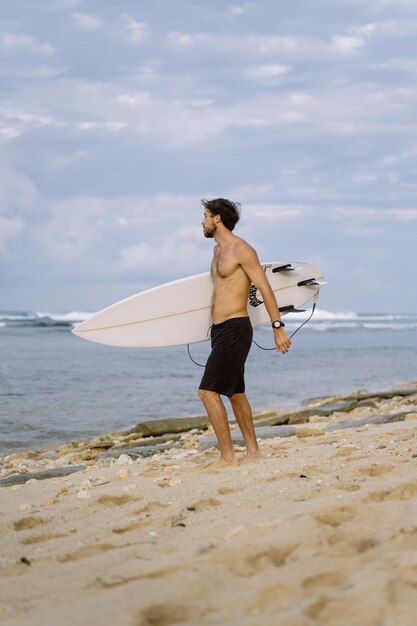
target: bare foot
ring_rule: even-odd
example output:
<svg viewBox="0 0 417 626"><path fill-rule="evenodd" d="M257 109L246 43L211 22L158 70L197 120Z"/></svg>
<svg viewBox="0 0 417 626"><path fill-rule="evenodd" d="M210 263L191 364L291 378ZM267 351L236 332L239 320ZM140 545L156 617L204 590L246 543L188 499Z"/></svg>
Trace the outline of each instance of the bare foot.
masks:
<svg viewBox="0 0 417 626"><path fill-rule="evenodd" d="M264 456L259 449L249 452L249 450L243 460L245 462L252 462L266 458Z"/></svg>
<svg viewBox="0 0 417 626"><path fill-rule="evenodd" d="M238 459L235 457L229 460L227 460L222 457L220 457L216 462L208 464L204 469L206 469L209 471L216 472L235 467L239 465Z"/></svg>

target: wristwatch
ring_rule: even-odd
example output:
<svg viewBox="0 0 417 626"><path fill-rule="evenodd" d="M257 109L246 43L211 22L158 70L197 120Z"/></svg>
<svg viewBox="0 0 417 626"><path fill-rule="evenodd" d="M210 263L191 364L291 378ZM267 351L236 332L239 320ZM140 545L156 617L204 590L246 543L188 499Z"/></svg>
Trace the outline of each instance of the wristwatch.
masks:
<svg viewBox="0 0 417 626"><path fill-rule="evenodd" d="M280 320L275 320L277 321L272 322L272 327L275 329L282 328L280 327L285 327L285 323Z"/></svg>

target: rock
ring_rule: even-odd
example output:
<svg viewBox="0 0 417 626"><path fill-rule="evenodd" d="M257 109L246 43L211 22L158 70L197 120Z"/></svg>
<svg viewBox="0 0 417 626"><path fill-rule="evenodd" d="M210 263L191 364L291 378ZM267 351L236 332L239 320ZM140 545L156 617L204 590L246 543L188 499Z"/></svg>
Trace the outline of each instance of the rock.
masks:
<svg viewBox="0 0 417 626"><path fill-rule="evenodd" d="M303 438L315 436L320 436L324 434L323 430L319 428L316 427L314 428L302 426L303 427L299 427L296 431L296 436L299 438Z"/></svg>
<svg viewBox="0 0 417 626"><path fill-rule="evenodd" d="M50 469L42 471L22 474L16 474L0 480L0 486L4 487L18 484L25 483L30 479L35 478L38 480L42 480L50 478L64 476L85 469L87 465L75 465Z"/></svg>
<svg viewBox="0 0 417 626"><path fill-rule="evenodd" d="M172 449L172 443L167 443L160 445L152 445L152 441L151 444L146 446L142 445L134 448L129 448L125 449L121 448L117 448L116 450L111 449L107 451L103 454L102 458L107 458L118 457L125 454L129 456L131 459L144 458L150 457L156 454L165 450Z"/></svg>
<svg viewBox="0 0 417 626"><path fill-rule="evenodd" d="M287 437L296 435L296 427L283 425L282 426L264 427L255 427L256 434L258 438L264 438ZM200 445L209 447L218 445L217 438L213 435L204 435L200 437ZM234 430L231 434L233 443L244 445L244 440L239 430Z"/></svg>
<svg viewBox="0 0 417 626"><path fill-rule="evenodd" d="M314 397L306 399L302 401L302 405L318 404L319 405L323 404L327 402L332 402L341 400L343 398L340 396L317 396L319 397Z"/></svg>
<svg viewBox="0 0 417 626"><path fill-rule="evenodd" d="M341 401L328 403L322 406L320 406L314 409L314 413L321 416L327 417L336 412L350 412L355 408L357 404L356 400L351 401Z"/></svg>
<svg viewBox="0 0 417 626"><path fill-rule="evenodd" d="M270 417L277 416L277 410L275 409L255 409L253 412L253 420L259 422L257 421L262 420Z"/></svg>
<svg viewBox="0 0 417 626"><path fill-rule="evenodd" d="M147 446L156 444L165 443L168 441L176 441L180 440L182 436L179 434L175 435L171 434L166 434L158 437L148 436L143 440L139 439L132 443L126 442L111 446L111 451L129 450L130 448L134 449L143 446Z"/></svg>
<svg viewBox="0 0 417 626"><path fill-rule="evenodd" d="M346 401L332 402L317 406L313 408L305 409L289 413L286 417L288 418L287 423L291 425L296 424L305 423L309 421L310 417L315 416L328 417L337 412L349 412L355 408L357 403L355 399L351 401Z"/></svg>
<svg viewBox="0 0 417 626"><path fill-rule="evenodd" d="M371 399L366 399L368 400L359 400L361 401L357 402L357 406L358 408L367 407L375 408L377 407L377 403L376 401Z"/></svg>
<svg viewBox="0 0 417 626"><path fill-rule="evenodd" d="M116 462L117 465L133 464L133 460L130 455L126 454L120 454L117 459Z"/></svg>
<svg viewBox="0 0 417 626"><path fill-rule="evenodd" d="M112 447L113 445L113 441L109 440L95 440L97 441L92 441L88 444L87 449L95 450L96 449L108 449Z"/></svg>
<svg viewBox="0 0 417 626"><path fill-rule="evenodd" d="M143 422L138 424L127 433L139 433L146 437L163 435L169 433L178 433L188 431L197 428L200 430L206 430L209 425L208 417L205 416L201 417L179 418L172 418Z"/></svg>
<svg viewBox="0 0 417 626"><path fill-rule="evenodd" d="M275 414L275 416L270 417L266 419L258 419L256 422L256 427L271 426L283 425L288 424L289 420L289 416L287 415L279 415Z"/></svg>
<svg viewBox="0 0 417 626"><path fill-rule="evenodd" d="M366 417L362 419L356 420L344 421L332 426L327 427L323 430L330 432L341 429L354 428L370 424L380 424L403 421L413 412L403 412L405 411L396 413L370 417Z"/></svg>
<svg viewBox="0 0 417 626"><path fill-rule="evenodd" d="M358 392L350 395L343 398L344 401L351 401L355 400L358 401L363 400L374 399L379 400L390 399L394 397L404 397L413 395L417 395L417 387L411 387L407 388L402 388L383 391L371 392Z"/></svg>

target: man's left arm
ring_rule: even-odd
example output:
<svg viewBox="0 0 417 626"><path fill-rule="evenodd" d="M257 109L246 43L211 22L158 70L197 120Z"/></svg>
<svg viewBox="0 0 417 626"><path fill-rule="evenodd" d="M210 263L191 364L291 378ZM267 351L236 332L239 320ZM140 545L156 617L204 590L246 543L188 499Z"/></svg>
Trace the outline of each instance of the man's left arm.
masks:
<svg viewBox="0 0 417 626"><path fill-rule="evenodd" d="M278 305L270 284L260 263L256 252L250 245L243 243L236 246L236 254L237 260L249 278L259 291L263 299L264 304L272 322L281 319ZM282 327L278 329L274 329L274 337L277 350L283 353L288 352L291 344L291 339Z"/></svg>

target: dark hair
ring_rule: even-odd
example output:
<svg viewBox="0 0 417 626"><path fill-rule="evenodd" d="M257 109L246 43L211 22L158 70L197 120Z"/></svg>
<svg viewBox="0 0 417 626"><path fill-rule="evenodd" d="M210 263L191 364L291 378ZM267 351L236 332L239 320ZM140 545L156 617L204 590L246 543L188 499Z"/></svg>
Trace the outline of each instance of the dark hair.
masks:
<svg viewBox="0 0 417 626"><path fill-rule="evenodd" d="M202 199L201 203L203 207L209 211L213 216L220 215L223 224L228 230L232 231L240 218L240 203L235 203L227 199L221 198L210 200L206 200Z"/></svg>

